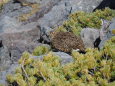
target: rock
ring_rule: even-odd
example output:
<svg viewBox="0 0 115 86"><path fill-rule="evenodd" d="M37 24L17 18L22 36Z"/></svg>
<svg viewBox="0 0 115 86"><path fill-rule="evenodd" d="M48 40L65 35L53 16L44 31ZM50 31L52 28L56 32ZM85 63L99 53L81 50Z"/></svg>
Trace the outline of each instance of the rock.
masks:
<svg viewBox="0 0 115 86"><path fill-rule="evenodd" d="M108 27L110 26L111 22L111 21L106 20L102 20L102 26L100 30L100 39L102 40L108 35L106 35L108 32Z"/></svg>
<svg viewBox="0 0 115 86"><path fill-rule="evenodd" d="M44 0L21 0L23 2L24 1L26 1L28 4L26 6L22 6L19 1L21 1L19 0L10 0L10 2L9 2L3 6L3 11L2 9L1 15L3 15L19 19L20 16L26 14L33 13L31 12L36 10L36 12L32 15L30 15L26 21L23 21L27 23L29 22L36 21L37 20L45 14L51 10L49 9L53 9L52 8L56 3L57 5L57 2L61 1L59 0L46 0L48 1ZM38 8L33 9L31 6L31 2L32 3L36 4ZM24 17L26 17L25 15Z"/></svg>
<svg viewBox="0 0 115 86"><path fill-rule="evenodd" d="M15 1L11 0L6 4L5 4L0 15L3 15L11 17L16 18L22 15L23 14L30 12L32 9L32 8L28 6L22 7L21 7L20 3L15 3L13 2Z"/></svg>
<svg viewBox="0 0 115 86"><path fill-rule="evenodd" d="M115 18L113 18L111 24L110 23L108 34L107 34L109 38L113 36L115 36L115 34L112 34L112 31L115 30Z"/></svg>
<svg viewBox="0 0 115 86"><path fill-rule="evenodd" d="M81 11L92 12L93 8L94 10L94 6L95 8L99 3L100 2L103 0L94 0L96 1L90 0L91 1L87 0L89 1L85 0L70 0L72 1L68 0L63 0L59 2L58 3L58 4L53 7L48 13L44 15L42 19L38 20L40 23L38 24L42 25L40 24L47 26L52 27L57 24L61 21L65 20L69 14L77 11ZM92 7L92 11L91 8L91 6ZM90 9L88 9L89 7Z"/></svg>
<svg viewBox="0 0 115 86"><path fill-rule="evenodd" d="M69 54L62 52L54 52L55 55L59 56L59 57L61 60L61 64L64 65L68 63L73 62L73 60L72 56L69 55Z"/></svg>
<svg viewBox="0 0 115 86"><path fill-rule="evenodd" d="M72 56L69 55L69 54L62 52L51 52L55 55L58 56L61 61L62 66L63 65L68 63L73 62L73 60ZM47 54L43 55L37 56L31 56L31 58L43 60L44 56L47 56Z"/></svg>
<svg viewBox="0 0 115 86"><path fill-rule="evenodd" d="M0 19L1 20L0 23L0 34L5 33L3 32L8 33L9 31L9 33L13 31L13 32L16 31L16 28L19 28L21 24L22 23L20 23L14 18L13 18L6 16L1 16Z"/></svg>
<svg viewBox="0 0 115 86"><path fill-rule="evenodd" d="M11 59L9 55L9 52L7 47L1 47L0 50L0 71L4 70L8 67L9 67L12 62L9 60Z"/></svg>
<svg viewBox="0 0 115 86"><path fill-rule="evenodd" d="M111 24L109 26L108 30L105 35L101 41L99 45L99 48L102 49L106 41L108 40L113 36L115 36L115 34L112 34L112 30L115 30L115 18L113 18Z"/></svg>
<svg viewBox="0 0 115 86"><path fill-rule="evenodd" d="M25 31L17 32L10 33L6 33L3 31L0 35L0 37L3 43L3 47L0 48L0 73L4 70L3 74L4 73L7 74L7 67L8 69L11 65L13 63L17 62L17 61L25 50L26 51L32 52L35 47L40 45L38 44L40 43L35 42L38 38L39 40L39 32L37 28L32 28L32 30L30 29L29 31L29 27L24 29L26 30ZM4 82L2 83L6 82L4 81L5 79L0 76L1 80L0 78L0 83ZM3 76L5 77L4 74Z"/></svg>
<svg viewBox="0 0 115 86"><path fill-rule="evenodd" d="M84 28L81 32L81 37L84 43L86 49L87 48L94 48L94 42L95 42L98 37L99 39L99 30L98 29L88 28Z"/></svg>
<svg viewBox="0 0 115 86"><path fill-rule="evenodd" d="M0 41L1 41L0 43L1 47L4 46L2 47L7 47L5 48L1 48L1 50L2 54L0 54L1 55L3 55L0 58L1 59L3 60L1 61L8 61L10 62L6 62L8 63L17 61L20 57L23 52L26 51L32 52L35 47L38 46L39 46L39 42L37 40L41 39L40 38L40 31L38 27L37 26L36 22L31 23L24 25L23 25L13 18L7 16L3 16L1 19L0 24ZM6 51L7 48L7 50L7 52L3 52ZM1 62L0 64L2 64ZM1 67L2 69L2 66Z"/></svg>
<svg viewBox="0 0 115 86"><path fill-rule="evenodd" d="M111 22L107 20L102 20L102 24L100 29L96 28L98 29L94 28L96 29L92 28L85 28L81 31L81 35L82 39L84 42L85 47L88 48L92 48L96 47L96 49L99 45L102 39L103 41L107 35L106 36L108 29L108 28Z"/></svg>
<svg viewBox="0 0 115 86"><path fill-rule="evenodd" d="M19 66L16 62L15 64L9 65L11 66L4 71L1 71L0 74L0 84L3 84L4 86L8 86L6 82L6 77L8 74L12 74L16 71L14 70Z"/></svg>
<svg viewBox="0 0 115 86"><path fill-rule="evenodd" d="M71 6L72 8L72 12L71 10L72 13L76 11L80 11L91 12L104 0L70 0L72 1L69 0L67 1L71 3L67 6Z"/></svg>
<svg viewBox="0 0 115 86"><path fill-rule="evenodd" d="M58 56L60 60L62 65L64 65L68 63L73 62L73 60L72 56L69 55L69 54L62 52L51 52L55 55ZM47 56L47 53L46 55L36 56L31 56L31 58L38 59L42 60L44 56Z"/></svg>

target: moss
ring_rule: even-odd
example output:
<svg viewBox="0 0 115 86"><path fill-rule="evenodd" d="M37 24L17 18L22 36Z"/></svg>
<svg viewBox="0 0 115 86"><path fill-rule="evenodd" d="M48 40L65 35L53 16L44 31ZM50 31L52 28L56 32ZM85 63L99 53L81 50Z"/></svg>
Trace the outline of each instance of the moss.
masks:
<svg viewBox="0 0 115 86"><path fill-rule="evenodd" d="M108 84L108 86L115 86L115 81L113 82Z"/></svg>
<svg viewBox="0 0 115 86"><path fill-rule="evenodd" d="M36 47L33 51L33 55L37 56L41 55L46 54L50 51L50 47L48 46L43 45L41 46Z"/></svg>
<svg viewBox="0 0 115 86"><path fill-rule="evenodd" d="M13 85L14 83L17 84L19 86L113 86L111 85L115 86L114 85L115 78L114 80L115 74L115 56L114 52L110 52L114 49L115 51L115 37L112 37L111 39L107 41L103 49L99 51L98 49L88 49L86 50L86 54L81 54L76 51L72 51L72 56L74 60L73 62L66 64L62 66L59 58L53 52L49 52L46 56L44 56L43 60L36 59L32 59L30 60L32 54L30 54L27 52L26 52L22 55L20 63L22 67L18 67L15 73L15 74L7 76L7 80L10 85L11 86L15 86ZM112 81L112 82L109 81L113 80ZM39 50L40 52L40 49Z"/></svg>
<svg viewBox="0 0 115 86"><path fill-rule="evenodd" d="M115 36L115 29L113 29L112 31L112 35L113 33Z"/></svg>

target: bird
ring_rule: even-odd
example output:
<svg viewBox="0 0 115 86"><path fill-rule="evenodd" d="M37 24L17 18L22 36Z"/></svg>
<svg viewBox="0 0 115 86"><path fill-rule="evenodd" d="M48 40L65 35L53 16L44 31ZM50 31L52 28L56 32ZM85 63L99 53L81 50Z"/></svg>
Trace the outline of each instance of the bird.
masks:
<svg viewBox="0 0 115 86"><path fill-rule="evenodd" d="M78 50L79 48L80 51L84 51L85 50L83 42L80 36L77 36L71 32L51 32L50 35L51 43L52 47L58 50L65 52L70 52L74 49Z"/></svg>

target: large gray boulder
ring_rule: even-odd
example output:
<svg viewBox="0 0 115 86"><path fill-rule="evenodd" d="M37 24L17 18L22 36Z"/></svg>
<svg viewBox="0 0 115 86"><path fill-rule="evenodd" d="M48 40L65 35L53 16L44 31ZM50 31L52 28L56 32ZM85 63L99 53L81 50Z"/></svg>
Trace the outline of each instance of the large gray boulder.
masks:
<svg viewBox="0 0 115 86"><path fill-rule="evenodd" d="M37 40L41 39L40 38L40 31L35 22L24 25L23 25L13 18L7 16L3 16L1 17L0 26L0 41L1 51L2 53L0 55L0 59L8 61L9 60L11 62L14 62L18 60L23 52L26 51L32 52L35 47L38 46L39 46L39 42ZM1 61L0 64L2 64ZM9 63L9 62L5 62L8 63ZM4 51L6 52L3 52Z"/></svg>
<svg viewBox="0 0 115 86"><path fill-rule="evenodd" d="M6 74L10 73L8 72L14 70L15 65L13 65L21 56L24 51L27 51L32 52L35 47L40 45L40 44L37 40L41 39L40 38L40 32L39 28L38 28L36 23L34 22L24 25L16 20L17 19L6 16L1 16L0 21L1 19L0 24L0 83L5 83L5 80ZM11 66L12 64L13 66L13 67Z"/></svg>

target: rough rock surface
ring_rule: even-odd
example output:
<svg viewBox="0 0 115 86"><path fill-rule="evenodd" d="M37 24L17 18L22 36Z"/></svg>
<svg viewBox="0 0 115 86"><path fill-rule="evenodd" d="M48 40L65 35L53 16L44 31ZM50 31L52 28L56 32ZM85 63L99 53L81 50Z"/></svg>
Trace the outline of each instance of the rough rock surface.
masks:
<svg viewBox="0 0 115 86"><path fill-rule="evenodd" d="M5 66L8 66L18 60L23 52L26 51L32 52L32 51L35 47L39 45L40 44L36 41L40 39L40 31L38 27L37 29L36 23L32 22L34 23L30 23L25 25L21 25L21 23L20 23L14 19L10 17L6 16L2 16L0 20L1 20L0 23L0 47L1 45L0 50L0 66L1 66L0 68L3 69L4 69Z"/></svg>
<svg viewBox="0 0 115 86"><path fill-rule="evenodd" d="M99 30L98 29L88 28L84 28L81 32L81 37L84 43L86 49L87 48L94 48L94 42L95 42L98 37L99 39Z"/></svg>
<svg viewBox="0 0 115 86"><path fill-rule="evenodd" d="M69 55L69 54L62 52L54 52L55 55L59 56L61 60L61 64L63 65L68 63L73 62L73 60L72 56Z"/></svg>
<svg viewBox="0 0 115 86"><path fill-rule="evenodd" d="M112 22L109 27L108 30L108 31L104 37L103 40L102 39L99 45L100 50L102 48L103 48L104 45L106 41L110 39L112 36L115 36L115 34L112 34L112 30L115 29L115 17L114 19L113 17Z"/></svg>
<svg viewBox="0 0 115 86"><path fill-rule="evenodd" d="M4 46L0 47L0 71L1 71L5 69L10 66L11 62L10 59L12 58L9 57L8 48L6 47L2 47Z"/></svg>
<svg viewBox="0 0 115 86"><path fill-rule="evenodd" d="M69 54L62 52L51 52L55 55L58 56L60 60L62 65L72 62L73 62L73 60L72 56L69 55ZM33 56L30 58L38 59L38 57L41 61L45 55L40 55L42 56Z"/></svg>
<svg viewBox="0 0 115 86"><path fill-rule="evenodd" d="M10 66L7 70L0 72L0 84L3 84L4 86L8 86L6 82L6 74L11 74L12 72L12 75L15 71L16 67L20 66L17 64L19 63L17 63L10 65Z"/></svg>

